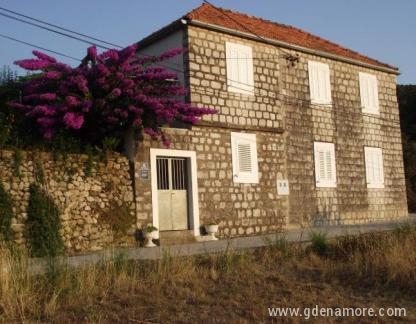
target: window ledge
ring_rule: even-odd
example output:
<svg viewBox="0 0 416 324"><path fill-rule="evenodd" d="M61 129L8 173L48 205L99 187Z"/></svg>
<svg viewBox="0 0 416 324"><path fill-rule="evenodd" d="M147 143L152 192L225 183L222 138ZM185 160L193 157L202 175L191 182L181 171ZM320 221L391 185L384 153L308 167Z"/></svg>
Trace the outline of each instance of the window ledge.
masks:
<svg viewBox="0 0 416 324"><path fill-rule="evenodd" d="M382 189L384 188L384 184L378 184L375 183L371 184L367 184L367 188L370 189Z"/></svg>
<svg viewBox="0 0 416 324"><path fill-rule="evenodd" d="M362 113L366 115L377 116L381 115L380 114L380 111L378 110L374 110L366 109L362 108Z"/></svg>
<svg viewBox="0 0 416 324"><path fill-rule="evenodd" d="M332 102L322 102L311 100L311 105L318 106L326 107L330 108L334 105L333 104Z"/></svg>
<svg viewBox="0 0 416 324"><path fill-rule="evenodd" d="M337 184L335 183L316 183L316 188L336 188L337 186Z"/></svg>
<svg viewBox="0 0 416 324"><path fill-rule="evenodd" d="M253 90L250 90L238 89L232 86L228 86L227 90L230 92L237 94L243 95L251 97L253 97L255 96L254 87Z"/></svg>

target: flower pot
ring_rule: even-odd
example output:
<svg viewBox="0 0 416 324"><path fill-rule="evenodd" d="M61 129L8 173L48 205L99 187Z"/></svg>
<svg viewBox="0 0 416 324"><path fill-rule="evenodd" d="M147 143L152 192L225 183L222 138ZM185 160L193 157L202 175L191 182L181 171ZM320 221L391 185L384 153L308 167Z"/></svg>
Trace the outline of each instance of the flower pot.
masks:
<svg viewBox="0 0 416 324"><path fill-rule="evenodd" d="M144 231L143 233L145 240L146 238L145 247L156 247L157 245L153 243L153 239L157 239L157 231L153 231L149 232Z"/></svg>
<svg viewBox="0 0 416 324"><path fill-rule="evenodd" d="M218 231L218 225L216 224L208 224L210 225L205 225L205 231L206 231L208 235L210 235L212 240L217 240L219 239L215 237L215 235Z"/></svg>

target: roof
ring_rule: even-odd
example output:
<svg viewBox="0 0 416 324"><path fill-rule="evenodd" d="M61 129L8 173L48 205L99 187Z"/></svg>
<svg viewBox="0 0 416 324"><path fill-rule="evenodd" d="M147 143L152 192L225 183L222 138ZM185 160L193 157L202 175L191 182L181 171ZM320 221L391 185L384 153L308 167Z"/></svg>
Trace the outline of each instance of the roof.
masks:
<svg viewBox="0 0 416 324"><path fill-rule="evenodd" d="M378 67L397 70L398 68L371 58L327 40L309 33L298 28L283 24L276 23L271 21L240 13L231 10L227 10L204 3L199 7L186 14L183 18L191 21L197 21L245 33L254 34L260 39L264 40L269 39L299 46L304 48L335 55Z"/></svg>

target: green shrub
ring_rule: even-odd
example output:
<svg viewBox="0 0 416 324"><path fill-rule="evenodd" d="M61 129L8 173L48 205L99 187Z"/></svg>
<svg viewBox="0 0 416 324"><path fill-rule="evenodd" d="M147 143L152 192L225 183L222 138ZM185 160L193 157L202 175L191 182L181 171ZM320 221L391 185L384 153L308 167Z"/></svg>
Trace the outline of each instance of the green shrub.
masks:
<svg viewBox="0 0 416 324"><path fill-rule="evenodd" d="M11 199L10 194L6 192L2 183L0 181L0 239L3 238L7 242L12 241L13 235L11 228L11 221L13 217L12 203Z"/></svg>
<svg viewBox="0 0 416 324"><path fill-rule="evenodd" d="M51 197L36 183L31 183L29 190L30 195L29 200L26 228L26 237L30 246L31 255L35 257L55 256L63 251L63 243L59 233L60 225L61 227L58 208Z"/></svg>
<svg viewBox="0 0 416 324"><path fill-rule="evenodd" d="M321 256L329 255L328 254L330 246L328 241L327 234L323 232L312 232L311 235L311 250L315 253Z"/></svg>

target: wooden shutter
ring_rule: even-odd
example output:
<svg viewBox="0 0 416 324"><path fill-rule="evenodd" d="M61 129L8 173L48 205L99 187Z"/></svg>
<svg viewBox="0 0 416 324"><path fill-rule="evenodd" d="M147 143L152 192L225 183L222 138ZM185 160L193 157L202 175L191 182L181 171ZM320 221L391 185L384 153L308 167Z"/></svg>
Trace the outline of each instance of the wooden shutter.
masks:
<svg viewBox="0 0 416 324"><path fill-rule="evenodd" d="M234 182L239 183L258 183L258 170L257 153L256 136L255 134L237 133L232 132L231 135L232 162L233 166L233 178Z"/></svg>
<svg viewBox="0 0 416 324"><path fill-rule="evenodd" d="M315 104L330 105L332 104L331 90L330 81L330 74L329 65L324 63L312 61L308 61L309 82L310 90L311 103Z"/></svg>
<svg viewBox="0 0 416 324"><path fill-rule="evenodd" d="M316 187L336 187L336 174L335 151L333 143L329 143L315 142L314 144L315 166Z"/></svg>
<svg viewBox="0 0 416 324"><path fill-rule="evenodd" d="M379 110L378 87L377 78L375 75L359 72L360 95L361 101L362 111L365 113L379 114Z"/></svg>
<svg viewBox="0 0 416 324"><path fill-rule="evenodd" d="M382 149L373 147L364 147L365 158L366 176L367 188L384 188L384 175L383 164Z"/></svg>
<svg viewBox="0 0 416 324"><path fill-rule="evenodd" d="M252 48L241 44L226 42L226 53L227 75L227 79L228 91L252 95L254 94L254 86L253 65Z"/></svg>

